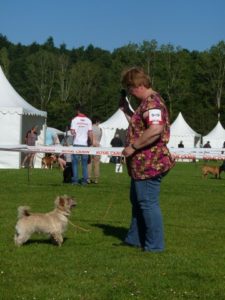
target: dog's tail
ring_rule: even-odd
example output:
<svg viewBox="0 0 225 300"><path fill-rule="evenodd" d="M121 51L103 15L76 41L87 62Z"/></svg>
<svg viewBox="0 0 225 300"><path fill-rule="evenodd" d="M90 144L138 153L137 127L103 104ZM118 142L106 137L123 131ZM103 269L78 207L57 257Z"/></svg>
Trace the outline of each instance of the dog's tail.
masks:
<svg viewBox="0 0 225 300"><path fill-rule="evenodd" d="M30 207L26 206L22 206L18 207L18 219L21 219L22 217L29 216L31 215L30 211Z"/></svg>

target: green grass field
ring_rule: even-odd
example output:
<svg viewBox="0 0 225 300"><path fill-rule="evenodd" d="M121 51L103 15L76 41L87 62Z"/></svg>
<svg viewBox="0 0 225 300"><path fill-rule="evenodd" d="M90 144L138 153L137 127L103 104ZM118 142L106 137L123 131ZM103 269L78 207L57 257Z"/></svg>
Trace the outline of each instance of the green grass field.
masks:
<svg viewBox="0 0 225 300"><path fill-rule="evenodd" d="M1 193L0 204L0 299L5 300L25 299L30 300L70 300L74 299L91 300L164 299L225 299L225 173L220 181L210 177L202 180L200 169L201 163L178 163L175 167L164 179L161 190L161 206L164 219L166 250L162 253L146 253L134 248L118 246L125 236L130 223L129 180L125 170L121 173L114 173L114 165L101 164L101 179L98 185L91 184L86 187L79 187L66 184L62 184L62 173L59 169L47 170L31 170L28 183L28 173L26 169L18 170L0 170ZM72 212L70 219L74 224L89 230L89 232L77 230L70 224L65 234L65 241L61 248L49 243L48 238L42 235L34 235L27 244L19 248L14 245L13 237L17 214L17 206L22 205L30 205L33 212L46 212L52 209L55 197L61 194L66 194L76 197L78 205Z"/></svg>

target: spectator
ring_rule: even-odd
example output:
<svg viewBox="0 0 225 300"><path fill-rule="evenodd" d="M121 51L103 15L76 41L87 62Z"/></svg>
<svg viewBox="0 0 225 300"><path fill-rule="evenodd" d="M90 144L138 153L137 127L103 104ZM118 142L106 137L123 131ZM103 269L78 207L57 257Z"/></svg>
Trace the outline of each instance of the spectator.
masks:
<svg viewBox="0 0 225 300"><path fill-rule="evenodd" d="M179 145L178 143L178 148L184 148L184 146L183 141L180 141Z"/></svg>
<svg viewBox="0 0 225 300"><path fill-rule="evenodd" d="M222 171L225 172L225 160L224 160L219 168L219 175Z"/></svg>
<svg viewBox="0 0 225 300"><path fill-rule="evenodd" d="M90 141L91 146L93 142L92 124L91 120L84 114L84 109L81 105L77 105L76 108L76 117L72 119L71 126L71 133L74 137L73 144L74 147L87 147L88 145L88 138ZM72 185L76 185L80 183L83 185L86 185L88 180L88 155L84 154L83 155L77 154L73 154L72 157L72 166L73 174ZM82 168L82 177L79 181L78 174L79 160L81 160Z"/></svg>
<svg viewBox="0 0 225 300"><path fill-rule="evenodd" d="M203 147L204 148L211 148L210 141L207 141L206 145L205 143Z"/></svg>
<svg viewBox="0 0 225 300"><path fill-rule="evenodd" d="M94 182L93 183L97 184L99 180L100 170L100 156L98 155L91 155L90 158L88 165L88 183ZM92 119L92 124L93 124L92 128L93 134L93 147L100 147L100 142L102 135L102 130L99 126L100 122L100 120L98 116L94 116ZM92 173L94 173L94 178L92 181Z"/></svg>
<svg viewBox="0 0 225 300"><path fill-rule="evenodd" d="M116 133L114 137L111 141L110 143L112 147L123 147L123 142L120 137L118 133ZM121 159L121 157L117 156L119 157L113 156L111 159L112 162L116 164L116 163L120 163Z"/></svg>
<svg viewBox="0 0 225 300"><path fill-rule="evenodd" d="M64 153L62 156L64 157L59 156L58 162L59 160L59 166L60 164L59 158L60 159L62 159L61 162L62 167L60 165L61 169L63 167L63 183L71 183L72 181L73 176L72 165L72 158L71 154L67 153ZM72 136L68 136L66 135L63 140L63 146L71 146L72 142L71 138L70 137Z"/></svg>
<svg viewBox="0 0 225 300"><path fill-rule="evenodd" d="M65 168L67 163L70 163L71 165L71 154L67 153L66 153L59 155L58 159L58 163L61 170L64 171Z"/></svg>
<svg viewBox="0 0 225 300"><path fill-rule="evenodd" d="M29 146L35 146L35 145L37 138L37 130L38 126L35 126L30 129L32 130L28 130L25 137L25 144L27 144ZM31 168L33 167L33 163L35 155L35 153L29 153L27 154L26 154L22 163L22 168L25 168L25 164L28 160L29 167Z"/></svg>

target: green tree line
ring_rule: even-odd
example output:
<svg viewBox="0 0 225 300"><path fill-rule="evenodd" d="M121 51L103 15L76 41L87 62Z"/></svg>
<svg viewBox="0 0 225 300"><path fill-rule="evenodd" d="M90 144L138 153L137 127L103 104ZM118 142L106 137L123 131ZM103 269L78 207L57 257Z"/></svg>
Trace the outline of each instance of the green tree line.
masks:
<svg viewBox="0 0 225 300"><path fill-rule="evenodd" d="M55 47L54 40L51 36L41 45L34 42L30 45L14 44L8 40L6 36L0 34L0 63L7 78L21 96L38 109L48 111L48 125L59 129L64 130L74 116L74 106L79 103L85 106L89 117L98 114L103 122L117 110L121 87L120 83L121 73L124 69L133 66L141 66L150 75L154 89L160 92L166 102L172 123L180 111L193 129L202 134L208 133L216 124L219 119L225 127L225 42L221 41L204 51L190 51L170 44L159 45L156 40L144 41L140 44L130 43L114 50L112 52L92 46L75 48L68 50L65 44ZM135 107L135 102L131 98L132 103Z"/></svg>

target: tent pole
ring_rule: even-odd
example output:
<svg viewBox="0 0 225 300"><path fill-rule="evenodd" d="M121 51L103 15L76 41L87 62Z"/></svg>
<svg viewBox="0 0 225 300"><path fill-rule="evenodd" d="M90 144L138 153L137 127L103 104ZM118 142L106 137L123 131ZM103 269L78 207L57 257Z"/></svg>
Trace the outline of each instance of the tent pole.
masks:
<svg viewBox="0 0 225 300"><path fill-rule="evenodd" d="M27 172L28 179L28 185L30 182L30 168L28 164L28 169L27 167L28 173Z"/></svg>

